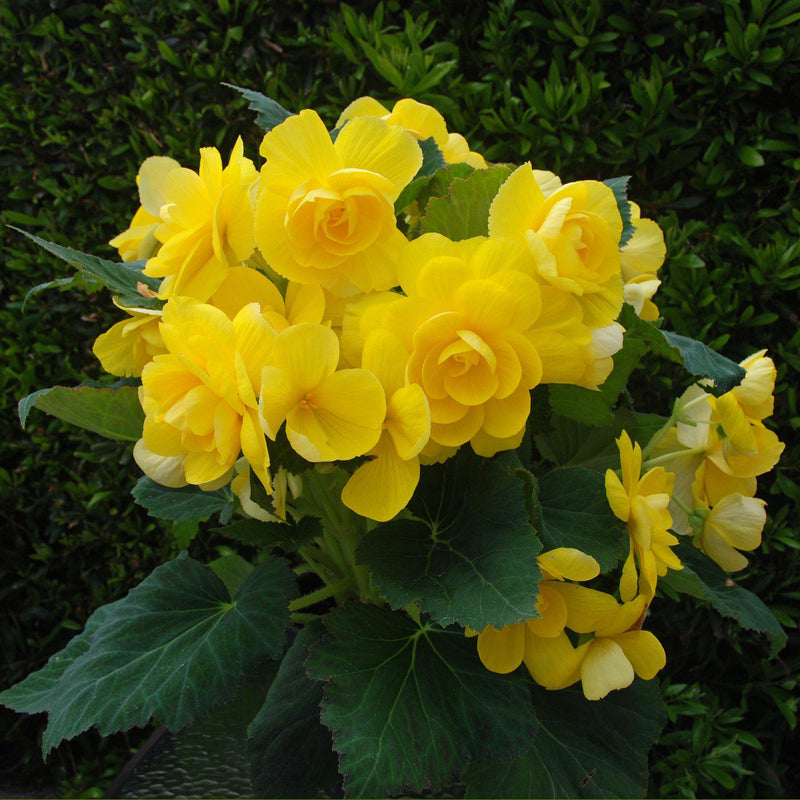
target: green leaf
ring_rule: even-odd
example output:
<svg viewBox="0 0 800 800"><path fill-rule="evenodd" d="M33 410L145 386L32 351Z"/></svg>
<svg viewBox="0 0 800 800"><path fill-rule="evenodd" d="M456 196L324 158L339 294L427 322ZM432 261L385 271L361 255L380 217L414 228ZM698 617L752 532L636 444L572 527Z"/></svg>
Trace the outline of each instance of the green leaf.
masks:
<svg viewBox="0 0 800 800"><path fill-rule="evenodd" d="M324 636L322 623L313 623L298 634L285 656L260 710L248 729L248 748L253 786L258 797L314 797L338 781L337 761L329 730L321 724L320 707L323 696L323 684L307 677L304 665L309 649Z"/></svg>
<svg viewBox="0 0 800 800"><path fill-rule="evenodd" d="M27 291L22 303L22 311L33 296L43 291L53 288L57 288L61 290L75 288L91 293L96 291L104 285L100 282L88 277L83 273L78 273L69 277L50 280L36 285Z"/></svg>
<svg viewBox="0 0 800 800"><path fill-rule="evenodd" d="M232 600L223 584L209 568L183 555L161 566L121 600L106 607L104 614L89 635L89 647L62 672L47 700L49 719L42 746L45 755L63 739L73 737L95 724L102 735L143 725L153 716L175 731L235 694L242 675L264 659L280 657L289 620L287 602L296 595L296 586L285 562L271 558L262 562L245 580ZM4 693L0 700L20 710L9 695Z"/></svg>
<svg viewBox="0 0 800 800"><path fill-rule="evenodd" d="M266 132L268 132L294 114L285 109L277 102L259 92L247 89L228 83L222 84L237 91L249 101L249 108L257 113L255 123Z"/></svg>
<svg viewBox="0 0 800 800"><path fill-rule="evenodd" d="M224 527L216 528L215 531L239 541L266 549L280 545L293 549L309 543L322 534L322 527L319 519L310 516L302 518L297 524L289 519L286 523L270 522L264 522L253 519L240 519Z"/></svg>
<svg viewBox="0 0 800 800"><path fill-rule="evenodd" d="M752 167L760 167L764 165L765 161L760 152L752 146L744 145L740 145L736 151L738 158L746 165Z"/></svg>
<svg viewBox="0 0 800 800"><path fill-rule="evenodd" d="M356 557L370 568L372 578L395 609L415 601L441 625L457 624L481 630L488 625L499 627L539 615L536 609L540 572L536 559L542 545L532 529L525 505L524 484L513 473L521 465L513 452L491 461L479 458L466 451L443 465L428 467L410 507L417 518L392 520L366 533L359 545Z"/></svg>
<svg viewBox="0 0 800 800"><path fill-rule="evenodd" d="M646 343L634 337L624 337L623 346L613 357L614 365L612 372L598 390L592 390L584 387L564 384L553 384L549 386L550 404L554 412L574 420L594 426L610 425L614 417L612 409L627 382L630 375L647 349Z"/></svg>
<svg viewBox="0 0 800 800"><path fill-rule="evenodd" d="M106 387L83 385L75 387L57 386L36 391L19 401L18 410L20 421L24 428L31 408L37 408L62 420L112 439L136 441L141 437L144 417L139 400L138 389L132 386Z"/></svg>
<svg viewBox="0 0 800 800"><path fill-rule="evenodd" d="M178 523L194 520L205 519L216 513L230 512L233 506L232 495L229 488L224 488L213 491L203 491L199 487L191 485L180 488L170 488L157 483L145 475L138 480L132 492L135 501L146 509L150 515Z"/></svg>
<svg viewBox="0 0 800 800"><path fill-rule="evenodd" d="M361 604L333 611L325 620L331 637L314 647L306 666L312 678L326 681L321 720L331 729L348 797L378 797L404 790L421 791L429 782L434 789L463 770L472 759L508 758L523 754L533 736L534 724L527 683L514 676L500 676L485 669L478 659L474 640L466 638L461 630L442 630L426 625L420 627L404 614Z"/></svg>
<svg viewBox="0 0 800 800"><path fill-rule="evenodd" d="M488 221L490 206L500 187L511 173L510 168L504 165L497 165L487 169L475 170L467 179L454 179L446 197L433 197L429 200L422 222L422 233L437 232L455 241L461 240L477 236L488 236Z"/></svg>
<svg viewBox="0 0 800 800"><path fill-rule="evenodd" d="M611 510L606 496L604 478L602 474L582 468L566 468L555 470L541 477L538 483L538 499L541 506L542 526L541 536L545 549L560 547L576 548L592 556L599 562L603 574L617 565L623 541L620 523Z"/></svg>
<svg viewBox="0 0 800 800"><path fill-rule="evenodd" d="M620 248L627 244L635 232L635 228L631 220L631 210L630 203L627 197L627 186L631 176L622 176L603 181L613 192L623 224L619 245Z"/></svg>
<svg viewBox="0 0 800 800"><path fill-rule="evenodd" d="M729 391L741 382L745 375L745 370L739 365L716 352L700 342L681 335L661 330L651 323L638 318L630 307L625 304L619 321L626 329L628 337L642 339L652 351L682 365L692 375L698 378L707 378L714 384L709 388L712 393L719 395Z"/></svg>
<svg viewBox="0 0 800 800"><path fill-rule="evenodd" d="M142 283L151 290L157 290L161 280L144 275L142 271L143 261L117 263L45 240L20 228L8 226L22 234L50 253L78 268L89 278L101 283L117 295L120 302L125 306L144 308L161 308L163 301L153 298L147 298L138 293L137 284Z"/></svg>
<svg viewBox="0 0 800 800"><path fill-rule="evenodd" d="M629 798L646 796L648 775L647 760L648 750L658 737L667 719L657 681L642 681L637 679L631 687L613 692L601 701L587 701L579 688L549 692L537 686L532 687L534 706L538 724L533 746L523 758L505 763L476 763L465 774L468 798L489 797L518 798Z"/></svg>
<svg viewBox="0 0 800 800"><path fill-rule="evenodd" d="M764 634L769 638L773 656L786 645L787 636L774 614L755 594L738 585L712 560L686 541L682 541L674 550L685 567L679 571L670 570L661 580L674 590L707 601L721 615L735 620L741 627Z"/></svg>
<svg viewBox="0 0 800 800"><path fill-rule="evenodd" d="M444 158L440 149L432 137L419 142L423 157L422 165L410 183L405 186L396 200L394 205L396 213L402 212L410 203L414 201L439 169L445 166Z"/></svg>
<svg viewBox="0 0 800 800"><path fill-rule="evenodd" d="M237 554L228 554L216 559L207 565L224 584L231 596L235 595L244 581L254 569L252 564Z"/></svg>

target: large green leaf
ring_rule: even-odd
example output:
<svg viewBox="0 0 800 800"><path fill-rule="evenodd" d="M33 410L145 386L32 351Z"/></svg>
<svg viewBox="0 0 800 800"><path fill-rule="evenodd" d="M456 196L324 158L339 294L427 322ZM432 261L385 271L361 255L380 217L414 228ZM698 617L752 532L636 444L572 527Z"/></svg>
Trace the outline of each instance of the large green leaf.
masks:
<svg viewBox="0 0 800 800"><path fill-rule="evenodd" d="M164 302L154 298L144 297L138 290L137 286L141 283L151 290L157 290L161 280L144 275L142 271L143 261L117 263L45 240L24 230L9 225L47 251L70 264L79 268L85 276L101 283L117 295L123 305L142 308L160 308Z"/></svg>
<svg viewBox="0 0 800 800"><path fill-rule="evenodd" d="M204 491L197 486L191 485L180 488L171 488L162 485L143 475L137 482L132 492L135 501L146 509L150 515L177 523L205 519L216 513L221 513L226 522L233 510L233 499L231 491L227 487L213 491Z"/></svg>
<svg viewBox="0 0 800 800"><path fill-rule="evenodd" d="M477 170L466 178L452 180L447 197L432 197L427 204L425 215L422 219L422 233L436 232L456 241L478 236L488 236L488 220L490 206L500 187L510 174L512 169L504 165L497 165L487 169Z"/></svg>
<svg viewBox="0 0 800 800"><path fill-rule="evenodd" d="M474 640L466 638L461 630L446 630L418 625L401 612L392 612L371 606L357 605L335 611L325 620L331 636L312 649L307 665L311 678L326 681L322 720L331 730L348 796L379 797L406 788L417 792L430 783L434 789L463 770L471 760L487 758L503 759L523 754L534 734L534 723L527 683L515 676L503 676L487 671L478 660Z"/></svg>
<svg viewBox="0 0 800 800"><path fill-rule="evenodd" d="M141 438L144 416L139 400L137 388L132 386L108 387L83 385L75 387L57 386L36 391L19 401L18 407L20 422L24 426L31 408L37 408L62 420L112 439L135 441Z"/></svg>
<svg viewBox="0 0 800 800"><path fill-rule="evenodd" d="M737 584L716 563L686 541L681 541L675 550L685 567L679 571L670 570L662 580L674 590L709 602L714 609L723 616L734 619L741 627L764 634L769 638L773 655L786 645L787 636L777 619L767 606L753 593Z"/></svg>
<svg viewBox="0 0 800 800"><path fill-rule="evenodd" d="M314 797L321 790L331 787L338 780L337 759L334 753L330 731L320 723L320 710L323 694L323 683L309 679L303 666L310 648L325 635L321 623L313 623L299 633L286 654L261 709L248 730L248 747L253 785L258 797Z"/></svg>
<svg viewBox="0 0 800 800"><path fill-rule="evenodd" d="M30 679L0 695L0 701L18 710L47 710L50 718L42 742L45 754L63 740L96 725L102 735L144 725L153 715L173 730L179 729L218 703L232 698L243 674L264 659L280 657L289 621L287 602L296 595L296 586L284 561L270 558L262 562L244 581L233 599L212 570L184 555L159 567L123 599L108 606L87 634L89 648L82 652L86 639L72 645L74 660L58 675L54 666L46 677L57 682L48 692Z"/></svg>
<svg viewBox="0 0 800 800"><path fill-rule="evenodd" d="M322 534L322 528L320 520L314 517L304 517L296 523L290 518L286 523L272 522L264 522L254 519L239 519L223 527L214 530L219 533L242 542L267 549L279 545L293 549L309 543Z"/></svg>
<svg viewBox="0 0 800 800"><path fill-rule="evenodd" d="M604 476L596 472L580 468L566 468L555 470L541 477L538 482L538 499L541 507L542 525L541 535L545 548L565 547L576 548L594 557L599 563L603 573L613 568L619 559L623 539L619 522L610 509L605 491Z"/></svg>
<svg viewBox="0 0 800 800"><path fill-rule="evenodd" d="M238 92L248 100L250 109L257 112L255 123L266 132L278 125L293 115L274 100L259 92L240 87L233 84L222 83Z"/></svg>
<svg viewBox="0 0 800 800"><path fill-rule="evenodd" d="M410 506L417 518L395 520L379 526L364 536L357 551L357 558L369 567L373 579L395 609L415 601L440 624L448 625L454 622L480 630L490 624L498 628L537 615L536 604L540 574L536 558L542 546L530 524L525 504L524 484L513 473L521 467L513 452L491 461L478 458L466 451L442 466L427 468Z"/></svg>
<svg viewBox="0 0 800 800"><path fill-rule="evenodd" d="M647 789L647 753L667 720L657 682L636 680L630 688L613 692L601 701L587 701L579 689L574 688L552 692L533 686L533 700L538 726L533 746L523 758L505 763L478 763L470 767L465 777L468 785L467 797L538 798L574 798L578 797L619 798L644 797Z"/></svg>

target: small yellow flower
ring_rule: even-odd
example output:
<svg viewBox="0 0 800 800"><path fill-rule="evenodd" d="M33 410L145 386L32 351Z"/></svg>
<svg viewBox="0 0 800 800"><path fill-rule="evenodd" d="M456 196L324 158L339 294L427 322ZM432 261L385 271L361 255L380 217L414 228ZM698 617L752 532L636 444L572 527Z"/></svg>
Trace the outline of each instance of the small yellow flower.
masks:
<svg viewBox="0 0 800 800"><path fill-rule="evenodd" d="M379 442L366 454L372 458L357 469L344 487L341 497L345 505L363 516L379 521L389 520L405 507L411 498L419 480L420 470L419 454L430 436L430 411L423 391L418 384L406 385L404 377L408 354L398 337L388 331L376 330L366 339L362 359L362 367L375 375L383 387L387 400L387 410Z"/></svg>
<svg viewBox="0 0 800 800"><path fill-rule="evenodd" d="M402 99L395 103L391 111L372 97L361 97L354 101L342 112L337 123L337 128L352 118L363 116L377 117L392 125L402 127L419 140L433 138L442 153L446 163L467 163L477 169L487 168L486 160L479 154L471 150L465 138L458 133L448 133L445 120L441 114L431 106L412 99Z"/></svg>
<svg viewBox="0 0 800 800"><path fill-rule="evenodd" d="M259 152L267 159L261 171L261 184L254 231L260 251L276 272L298 283L318 283L337 294L346 295L361 291L386 290L396 285L396 261L406 239L397 228L393 204L403 187L412 179L423 162L420 148L408 133L372 117L360 117L345 124L334 144L316 112L306 109L266 133Z"/></svg>
<svg viewBox="0 0 800 800"><path fill-rule="evenodd" d="M166 352L159 328L161 310L131 308L120 306L130 317L114 324L111 328L96 339L93 346L93 352L107 372L114 375L130 377L139 377L143 369L155 356Z"/></svg>
<svg viewBox="0 0 800 800"><path fill-rule="evenodd" d="M287 437L294 450L309 462L348 460L366 453L378 443L386 415L386 400L382 386L374 374L364 369L336 369L339 359L339 342L334 332L320 324L302 323L287 328L279 334L261 372L259 414L263 428L273 440L285 420Z"/></svg>
<svg viewBox="0 0 800 800"><path fill-rule="evenodd" d="M229 267L240 264L254 252L252 189L257 179L255 168L251 161L243 156L243 143L238 138L224 170L219 152L214 148L201 148L199 173L183 168L167 171L161 188L163 201L159 213L162 221L155 230L155 237L162 244L156 255L149 259L144 270L146 275L163 278L160 290L160 297L187 296L206 301L223 280Z"/></svg>

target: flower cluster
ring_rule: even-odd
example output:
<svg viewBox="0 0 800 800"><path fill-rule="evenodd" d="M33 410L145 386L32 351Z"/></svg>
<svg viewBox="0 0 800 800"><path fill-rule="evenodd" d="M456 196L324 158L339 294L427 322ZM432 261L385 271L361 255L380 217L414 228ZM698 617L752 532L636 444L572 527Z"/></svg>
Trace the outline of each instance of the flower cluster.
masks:
<svg viewBox="0 0 800 800"><path fill-rule="evenodd" d="M464 446L483 459L521 446L532 411L531 391L544 383L598 389L610 375L626 333L618 318L626 302L643 322L659 317L653 301L666 248L658 225L603 181L567 181L527 163L504 173L486 207L483 229L465 238L451 238L424 221L418 201L434 172L425 168L425 153L436 152L442 169L455 164L460 174L493 169L432 107L405 98L390 108L364 96L346 107L331 133L313 109L289 116L264 134L258 170L238 139L225 167L216 148L201 149L198 173L162 156L146 159L137 178L141 204L128 229L112 240L124 261L145 260L143 275L160 280L157 292L140 285L142 296L162 301L161 307L122 305L127 317L97 339L93 350L109 373L141 379L140 398L146 421L134 457L147 476L166 487L233 485L241 513L265 522L299 517L303 482L285 468L286 447L308 465L343 465L347 474L335 499L357 515L380 524L405 513L427 465L445 462ZM550 690L581 682L586 698L598 699L640 677L651 679L665 663L665 652L653 633L641 629L660 577L683 566L673 549L683 533L728 571L747 563L739 551L756 548L764 521L763 501L755 499L756 476L774 467L783 446L762 421L772 412L775 367L762 351L744 362L746 379L718 398L696 385L679 399L675 414L643 450L624 430L617 441L620 469L606 472L605 488L610 508L624 528L624 566L612 587L593 556L568 546L541 552L536 614L501 628L476 630L478 656L489 670L505 674L524 664L534 680ZM377 597L349 548L326 538L316 560L303 555L317 573L340 557L352 566L362 597ZM265 492L273 499L269 510L254 499ZM606 590L580 585L598 579Z"/></svg>

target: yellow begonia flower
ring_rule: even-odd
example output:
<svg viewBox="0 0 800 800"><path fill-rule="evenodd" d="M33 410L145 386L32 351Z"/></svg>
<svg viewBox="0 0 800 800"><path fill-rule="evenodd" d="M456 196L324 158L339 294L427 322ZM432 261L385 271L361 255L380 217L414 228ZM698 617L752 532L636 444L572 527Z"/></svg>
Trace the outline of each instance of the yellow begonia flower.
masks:
<svg viewBox="0 0 800 800"><path fill-rule="evenodd" d="M672 526L672 517L668 509L676 477L659 466L651 469L642 477L642 451L638 443L634 444L624 430L617 442L620 454L622 480L610 469L606 471L605 484L609 504L616 517L626 523L630 538L629 555L623 567L623 576L620 586L621 597L625 601L631 600L639 591L650 601L655 593L657 576L666 574L668 568L682 569L681 562L670 549L679 540L667 530ZM637 574L635 560L639 565L641 575Z"/></svg>
<svg viewBox="0 0 800 800"><path fill-rule="evenodd" d="M362 367L373 373L381 383L387 399L386 416L379 441L366 455L372 458L357 469L344 487L341 497L344 504L358 514L379 521L387 521L403 509L411 498L419 480L420 470L419 454L430 436L430 413L427 400L420 386L415 384L405 385L405 370L408 354L400 339L389 331L376 330L366 339L362 357Z"/></svg>
<svg viewBox="0 0 800 800"><path fill-rule="evenodd" d="M512 241L478 238L454 242L438 234L427 234L410 243L399 267L401 284L407 296L379 307L380 324L400 337L408 352L407 383L421 385L431 409L431 440L446 447L457 447L482 434L510 447L525 426L530 409L530 390L541 380L542 368L537 351L526 335L537 320L541 309L541 292L534 268L524 248ZM488 455L492 439L482 438L477 448Z"/></svg>
<svg viewBox="0 0 800 800"><path fill-rule="evenodd" d="M738 493L732 493L723 497L711 507L706 494L704 476L705 464L698 471L693 489L694 511L691 517L696 533L694 543L723 569L732 573L747 567L748 561L738 550L750 551L755 549L761 544L761 534L766 521L765 501Z"/></svg>
<svg viewBox="0 0 800 800"><path fill-rule="evenodd" d="M162 221L155 231L155 236L162 244L156 255L149 259L144 270L146 275L163 278L160 290L160 297L187 296L206 301L222 282L229 267L240 264L253 253L255 246L253 227L253 204L250 192L259 177L252 162L243 156L243 143L238 138L225 169L217 148L201 148L199 173L183 168L167 171L162 189L162 203L159 213Z"/></svg>
<svg viewBox="0 0 800 800"><path fill-rule="evenodd" d="M107 372L114 375L129 377L139 377L143 369L155 356L166 352L159 328L161 310L131 308L120 306L130 317L117 323L96 339L93 346L93 352Z"/></svg>
<svg viewBox="0 0 800 800"><path fill-rule="evenodd" d="M612 323L621 311L623 296L619 244L622 228L622 222L614 195L610 188L597 181L582 181L566 184L546 196L529 162L513 172L500 188L490 207L489 231L490 237L506 237L527 245L534 258L540 276L561 291L574 295L583 310L583 321L591 328L602 328ZM549 191L554 176L546 172L547 187Z"/></svg>
<svg viewBox="0 0 800 800"><path fill-rule="evenodd" d="M285 329L278 336L261 372L261 390L259 413L262 425L268 436L274 440L281 425L286 421L286 434L293 449L305 459L312 462L347 460L366 453L378 443L386 415L386 399L380 383L374 374L364 369L347 369L336 371L339 358L339 344L335 333L325 326L311 323L301 323Z"/></svg>
<svg viewBox="0 0 800 800"><path fill-rule="evenodd" d="M634 227L634 233L628 241L621 249L621 272L624 283L624 298L642 319L652 321L658 318L659 312L652 299L661 282L655 277L665 258L666 250L663 232L655 221L641 217L639 205L630 202L631 222Z"/></svg>
<svg viewBox="0 0 800 800"><path fill-rule="evenodd" d="M586 606L592 603L581 593L602 594L579 586L563 583L563 579L588 581L599 575L599 565L593 557L571 548L558 548L541 554L537 560L543 576L538 585L537 610L540 616L505 626L500 630L488 625L480 634L468 629L467 635L477 635L477 647L480 660L488 670L502 674L510 673L524 662L535 679L549 680L554 670L559 674L571 671L575 665L571 660L568 665L560 664L557 656L561 649L561 638L570 616L570 603L585 607L577 614L586 616ZM603 608L601 617L590 617L596 625L608 618L608 608ZM613 606L617 602L608 596Z"/></svg>
<svg viewBox="0 0 800 800"><path fill-rule="evenodd" d="M448 133L444 117L431 106L412 99L402 99L395 103L391 111L372 97L361 97L349 104L342 113L337 122L338 128L351 119L363 116L377 117L392 125L402 127L420 141L433 138L442 153L446 163L466 163L477 169L487 168L486 160L479 154L470 150L467 140L461 135L456 133Z"/></svg>
<svg viewBox="0 0 800 800"><path fill-rule="evenodd" d="M646 608L646 599L640 596L619 606L613 619L605 628L598 630L593 638L578 647L574 652L579 663L576 671L567 678L568 684L580 678L584 695L588 700L600 700L611 691L629 686L637 675L646 681L651 679L666 665L666 655L662 646L653 633L637 628Z"/></svg>
<svg viewBox="0 0 800 800"><path fill-rule="evenodd" d="M266 360L277 334L262 317L257 303L246 305L231 321L221 310L188 298L171 299L164 307L161 332L168 353L156 357L143 369L140 395L144 413L143 445L148 454L165 459L182 458L185 481L200 485L228 477L241 453L269 491L269 458L264 434L259 422L256 390L262 365Z"/></svg>
<svg viewBox="0 0 800 800"><path fill-rule="evenodd" d="M372 117L356 118L344 126L334 144L317 113L306 109L266 133L259 152L267 159L261 170L261 182L255 222L256 241L263 256L276 272L298 283L318 283L340 295L352 294L356 286L360 291L386 290L396 285L396 261L406 239L397 228L393 204L403 187L414 177L422 162L422 153L416 141L407 132Z"/></svg>
<svg viewBox="0 0 800 800"><path fill-rule="evenodd" d="M180 164L171 158L158 156L153 156L146 159L142 164L136 179L141 204L134 216L128 229L117 236L108 243L117 248L123 261L134 261L151 257L159 247L159 242L155 236L156 229L162 221L160 214L161 207L164 203L164 187L169 173L176 169L180 169Z"/></svg>

